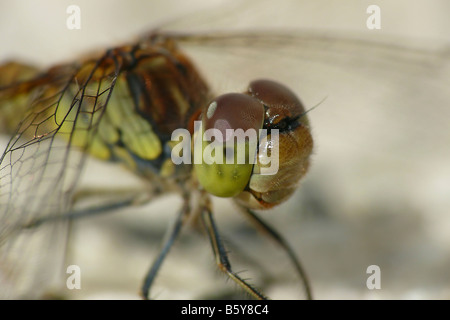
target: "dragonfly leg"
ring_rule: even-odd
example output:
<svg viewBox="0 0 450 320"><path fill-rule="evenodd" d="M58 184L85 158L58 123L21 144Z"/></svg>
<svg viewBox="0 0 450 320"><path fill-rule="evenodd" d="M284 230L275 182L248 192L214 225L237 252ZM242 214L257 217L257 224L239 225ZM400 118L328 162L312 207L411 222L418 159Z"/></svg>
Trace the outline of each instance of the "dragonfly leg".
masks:
<svg viewBox="0 0 450 320"><path fill-rule="evenodd" d="M267 234L279 245L285 250L296 269L303 283L306 296L308 300L312 300L312 293L308 278L298 258L293 250L285 239L275 230L265 222L252 211L243 207L242 209L247 216L260 230Z"/></svg>
<svg viewBox="0 0 450 320"><path fill-rule="evenodd" d="M163 261L167 255L170 249L178 236L186 216L190 212L189 203L187 199L185 199L182 209L178 213L176 218L173 224L169 226L164 238L160 252L147 273L141 290L141 295L145 300L149 299L149 295L150 289L157 274L161 266Z"/></svg>
<svg viewBox="0 0 450 320"><path fill-rule="evenodd" d="M72 205L86 200L99 198L104 197L108 197L112 199L123 198L125 194L135 198L135 203L138 204L142 203L143 204L149 201L163 192L159 189L149 188L142 192L142 188L83 188L73 194L72 201Z"/></svg>
<svg viewBox="0 0 450 320"><path fill-rule="evenodd" d="M225 249L219 235L218 230L215 223L213 218L212 213L208 208L205 208L202 213L203 221L207 232L210 239L216 262L220 270L226 274L230 278L243 288L248 293L255 298L261 300L266 300L267 298L261 293L251 285L241 278L235 273L232 271L230 263Z"/></svg>
<svg viewBox="0 0 450 320"><path fill-rule="evenodd" d="M112 212L116 210L136 205L142 205L150 201L160 194L161 192L157 191L150 193L134 192L136 193L127 197L123 197L124 190L98 189L91 190L90 188L86 190L83 190L75 194L72 203L74 204L83 200L107 195L113 198L115 194L117 194L116 198L120 195L122 199L95 206L76 210L72 210L64 214L60 214L56 213L41 217L29 222L25 225L21 226L21 228L34 228L42 224L47 222L65 219L69 220L98 215Z"/></svg>

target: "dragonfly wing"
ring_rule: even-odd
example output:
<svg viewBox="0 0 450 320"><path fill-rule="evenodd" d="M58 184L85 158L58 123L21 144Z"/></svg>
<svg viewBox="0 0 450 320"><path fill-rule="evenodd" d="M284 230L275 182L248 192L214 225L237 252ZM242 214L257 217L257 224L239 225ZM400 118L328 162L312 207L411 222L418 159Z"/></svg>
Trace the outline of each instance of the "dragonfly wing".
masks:
<svg viewBox="0 0 450 320"><path fill-rule="evenodd" d="M43 256L52 253L51 244L61 244L65 238L63 229L55 227L62 221L26 230L24 228L46 217L62 215L70 210L72 196L88 151L95 147L95 137L98 125L111 95L120 67L119 63L105 55L102 59L89 61L79 65L63 66L54 68L35 79L4 89L3 93L11 89L14 94L10 96L15 99L21 95L26 95L28 112L26 116L21 122L15 134L8 144L0 160L0 280L6 288L10 282L15 292L21 288L20 283L29 282L41 277L34 277L29 274L24 275L21 270L35 264L33 253L42 261L48 260ZM41 228L52 229L45 232L34 232ZM8 295L6 289L3 294ZM48 246L47 250L41 247Z"/></svg>

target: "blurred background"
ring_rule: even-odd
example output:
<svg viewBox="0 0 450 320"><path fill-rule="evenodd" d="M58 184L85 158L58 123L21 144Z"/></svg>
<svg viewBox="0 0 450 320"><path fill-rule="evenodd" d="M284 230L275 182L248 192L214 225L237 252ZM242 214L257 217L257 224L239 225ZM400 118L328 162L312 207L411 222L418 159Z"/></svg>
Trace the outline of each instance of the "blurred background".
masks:
<svg viewBox="0 0 450 320"><path fill-rule="evenodd" d="M256 41L253 45L222 44L209 46L182 44L216 92L243 91L252 79L266 77L285 83L298 93L306 108L321 104L309 114L315 145L312 166L295 195L286 204L259 214L286 238L300 258L309 276L315 299L450 299L450 129L450 83L449 18L450 4L446 1L375 1L218 1L147 1L26 1L0 2L0 61L14 59L44 67L77 59L80 55L133 41L140 35L159 26L184 32L222 30L278 31L299 37L286 42ZM182 202L176 195L169 195L146 206L77 221L73 224L67 262L81 266L82 289L60 293L66 299L136 298L144 276L157 252L164 233ZM232 267L273 299L303 299L300 282L286 255L268 239L257 232L235 209L231 201L215 198L214 207L219 228L229 250ZM245 298L238 288L217 271L208 239L200 232L187 228L183 232L164 264L152 290L155 299ZM81 186L139 186L140 180L116 166L91 160L85 170ZM81 30L70 30L66 27L67 7L74 4L81 8ZM369 30L365 24L369 16L365 9L373 3L381 8L381 30ZM379 265L381 273L381 290L368 290L366 268L371 265ZM1 136L1 147L6 146L9 137Z"/></svg>

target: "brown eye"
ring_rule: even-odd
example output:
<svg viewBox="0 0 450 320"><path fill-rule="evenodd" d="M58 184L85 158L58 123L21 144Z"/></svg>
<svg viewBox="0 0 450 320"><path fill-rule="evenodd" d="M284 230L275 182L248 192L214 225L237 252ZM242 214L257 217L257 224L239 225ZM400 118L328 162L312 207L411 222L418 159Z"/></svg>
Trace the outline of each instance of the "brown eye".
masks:
<svg viewBox="0 0 450 320"><path fill-rule="evenodd" d="M270 125L278 123L284 119L292 119L301 116L305 111L302 104L295 94L287 87L277 82L269 80L256 80L251 82L248 88L249 94L263 103L266 107L266 124Z"/></svg>
<svg viewBox="0 0 450 320"><path fill-rule="evenodd" d="M252 174L248 185L244 191L237 196L236 201L246 207L258 209L270 208L287 200L293 193L297 187L300 180L309 168L309 160L313 147L313 141L307 116L301 102L293 92L282 84L268 80L257 80L250 83L247 94L262 103L265 109L265 115L263 130L267 129L268 136L260 140L258 147L258 162L254 165ZM273 174L263 174L262 170L268 168L268 163L275 164L278 170ZM272 160L273 150L277 150L276 155ZM279 131L272 132L273 128Z"/></svg>
<svg viewBox="0 0 450 320"><path fill-rule="evenodd" d="M205 130L213 128L220 130L223 136L226 137L226 129L242 129L245 131L251 128L258 131L262 126L264 118L264 107L258 100L244 94L230 93L218 97L205 109L203 116L205 123Z"/></svg>

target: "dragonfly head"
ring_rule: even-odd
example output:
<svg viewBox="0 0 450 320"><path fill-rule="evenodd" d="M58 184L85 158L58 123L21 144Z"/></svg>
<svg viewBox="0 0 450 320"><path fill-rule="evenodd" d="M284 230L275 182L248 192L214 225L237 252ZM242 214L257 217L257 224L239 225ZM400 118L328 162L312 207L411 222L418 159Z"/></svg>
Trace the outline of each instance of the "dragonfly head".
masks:
<svg viewBox="0 0 450 320"><path fill-rule="evenodd" d="M308 170L310 156L312 152L313 142L306 113L300 101L290 89L276 82L268 80L257 80L250 83L247 92L242 94L232 93L216 97L202 112L202 124L194 134L194 158L201 154L201 161L194 161L194 169L199 182L207 192L220 197L234 197L237 202L249 208L259 209L270 208L288 199L296 189L299 181Z"/></svg>

